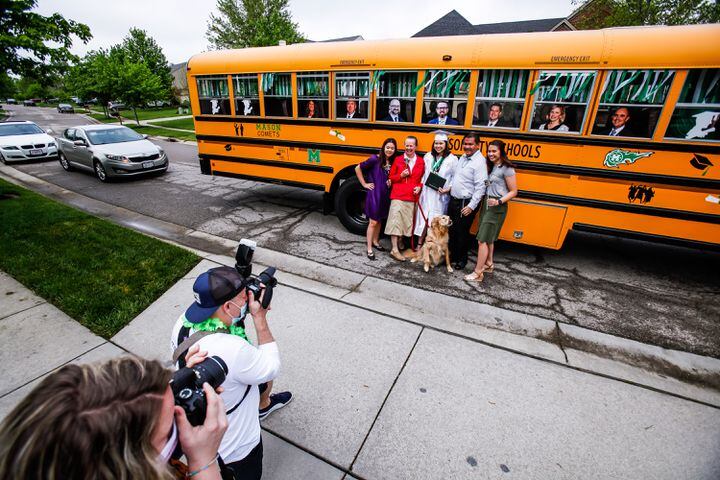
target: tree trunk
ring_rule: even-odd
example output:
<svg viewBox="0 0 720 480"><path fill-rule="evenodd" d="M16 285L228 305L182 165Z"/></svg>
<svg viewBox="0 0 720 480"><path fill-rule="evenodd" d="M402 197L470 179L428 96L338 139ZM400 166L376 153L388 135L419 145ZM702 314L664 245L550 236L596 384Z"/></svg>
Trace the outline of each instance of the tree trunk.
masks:
<svg viewBox="0 0 720 480"><path fill-rule="evenodd" d="M137 125L140 126L140 124L137 113L136 108L134 105L133 108L132 106L133 111L136 121Z"/></svg>

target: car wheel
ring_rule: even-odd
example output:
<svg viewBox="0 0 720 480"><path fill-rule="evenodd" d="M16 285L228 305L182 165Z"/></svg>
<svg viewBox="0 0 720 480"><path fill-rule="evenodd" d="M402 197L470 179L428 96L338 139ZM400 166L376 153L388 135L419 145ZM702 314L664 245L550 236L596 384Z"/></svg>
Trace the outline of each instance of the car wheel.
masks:
<svg viewBox="0 0 720 480"><path fill-rule="evenodd" d="M61 152L59 152L59 162L64 170L68 172L74 170L72 166L70 164L65 155Z"/></svg>
<svg viewBox="0 0 720 480"><path fill-rule="evenodd" d="M361 234L365 233L368 225L368 221L364 213L364 208L366 193L355 176L344 181L337 190L335 197L335 211L338 218L344 227L352 233Z"/></svg>
<svg viewBox="0 0 720 480"><path fill-rule="evenodd" d="M1 153L0 156L0 161L1 163L6 164L6 160L4 156Z"/></svg>
<svg viewBox="0 0 720 480"><path fill-rule="evenodd" d="M101 182L108 182L108 179L106 171L104 167L101 162L96 160L94 163L94 170L97 177Z"/></svg>

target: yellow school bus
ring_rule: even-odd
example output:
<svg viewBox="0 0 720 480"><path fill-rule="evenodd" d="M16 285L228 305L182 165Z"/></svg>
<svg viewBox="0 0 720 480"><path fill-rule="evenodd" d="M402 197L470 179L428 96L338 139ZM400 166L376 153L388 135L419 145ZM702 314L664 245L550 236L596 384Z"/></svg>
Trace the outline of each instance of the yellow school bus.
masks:
<svg viewBox="0 0 720 480"><path fill-rule="evenodd" d="M324 211L334 211L350 231L363 232L367 223L362 211L364 193L353 172L355 166L377 151L385 138L395 137L401 146L406 135L418 136L420 151L429 151L436 130L448 131L453 152L461 154L461 138L470 130L479 132L485 145L492 139L504 140L518 173L519 196L511 202L501 239L558 249L571 229L716 248L720 243L720 52L720 25L693 26L620 28L590 31L440 37L381 41L317 43L201 53L191 58L187 71L202 173L305 187L324 192Z"/></svg>

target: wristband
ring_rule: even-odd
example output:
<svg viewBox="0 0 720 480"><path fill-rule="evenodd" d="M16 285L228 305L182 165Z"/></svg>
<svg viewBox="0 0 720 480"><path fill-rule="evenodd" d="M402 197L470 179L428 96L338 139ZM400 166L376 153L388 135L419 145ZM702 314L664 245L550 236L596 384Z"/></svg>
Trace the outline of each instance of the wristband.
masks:
<svg viewBox="0 0 720 480"><path fill-rule="evenodd" d="M206 470L212 466L217 460L219 456L220 455L216 455L209 463L202 467L197 470L190 472L186 474L186 478L190 478L195 476Z"/></svg>

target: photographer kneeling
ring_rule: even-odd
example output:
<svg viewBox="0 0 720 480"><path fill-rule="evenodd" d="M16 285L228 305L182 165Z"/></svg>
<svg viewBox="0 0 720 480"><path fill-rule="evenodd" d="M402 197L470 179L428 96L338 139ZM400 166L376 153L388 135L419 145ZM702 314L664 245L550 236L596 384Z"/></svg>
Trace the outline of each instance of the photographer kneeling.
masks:
<svg viewBox="0 0 720 480"><path fill-rule="evenodd" d="M227 411L229 427L220 445L219 454L226 467L232 470L235 479L260 479L262 475L262 444L259 420L271 412L287 404L293 398L289 391L270 395L271 383L278 373L280 366L279 352L266 320L268 305L264 309L261 302L270 289L264 291L257 301L253 292L260 290L249 275L243 276L233 267L217 267L209 270L198 277L193 286L196 302L192 304L174 326L171 337L174 361L182 357L191 346L198 345L203 354L219 357L227 371L221 395ZM258 347L253 346L245 336L244 319L248 311L252 317L257 335ZM178 366L183 366L181 359Z"/></svg>
<svg viewBox="0 0 720 480"><path fill-rule="evenodd" d="M101 363L82 365L72 364L64 366L46 377L9 413L0 426L0 479L77 480L145 479L152 480L171 480L181 473L194 480L220 480L220 471L216 462L218 446L228 424L221 400L208 384L203 385L204 396L207 400L206 416L202 425L191 426L182 408L176 406L169 382L173 373L156 361L127 356ZM172 471L168 462L179 441L187 458L189 472Z"/></svg>

